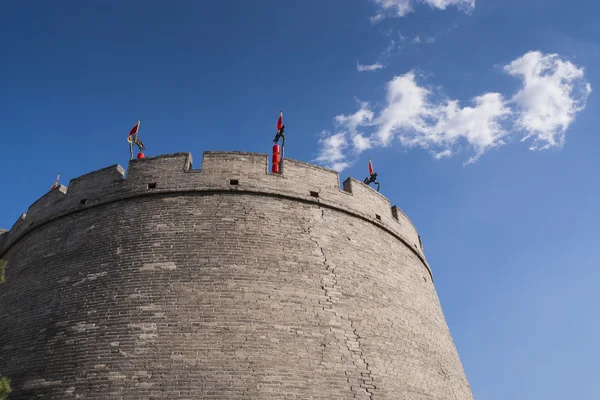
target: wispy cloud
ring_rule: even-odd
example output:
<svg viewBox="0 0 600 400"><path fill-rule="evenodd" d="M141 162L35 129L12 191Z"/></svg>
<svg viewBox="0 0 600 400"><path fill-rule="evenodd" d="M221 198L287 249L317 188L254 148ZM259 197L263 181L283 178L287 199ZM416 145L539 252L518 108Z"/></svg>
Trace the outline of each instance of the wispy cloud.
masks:
<svg viewBox="0 0 600 400"><path fill-rule="evenodd" d="M371 17L371 22L377 22L383 19L388 15L393 15L401 17L413 11L413 0L373 0L374 3L378 5L378 6L382 12L377 14L375 17Z"/></svg>
<svg viewBox="0 0 600 400"><path fill-rule="evenodd" d="M449 149L445 149L447 150L444 150L434 154L434 158L438 160L445 157L449 157L452 155L452 151Z"/></svg>
<svg viewBox="0 0 600 400"><path fill-rule="evenodd" d="M454 6L468 13L472 12L475 7L475 0L372 0L378 7L379 11L376 15L371 17L370 19L372 23L376 23L387 17L402 17L414 11L415 4L420 3L425 4L437 9L444 10L450 6Z"/></svg>
<svg viewBox="0 0 600 400"><path fill-rule="evenodd" d="M439 92L419 83L417 74L413 71L395 77L387 83L385 106L375 113L368 102L360 102L357 112L347 115L343 114L335 117L336 132L322 138L318 161L340 171L350 165L354 156L371 147L387 147L395 140L406 147L420 147L430 152L435 159L453 156L462 145L470 149L472 153L466 163L473 163L489 149L506 144L510 135L521 132L524 140L533 139L532 150L560 147L564 142L565 131L574 120L577 113L583 109L592 87L584 80L584 70L554 54L546 55L539 52L529 52L503 67L507 74L523 79L522 88L508 100L500 93L490 92L474 97L470 105L461 106L458 100L442 98Z"/></svg>
<svg viewBox="0 0 600 400"><path fill-rule="evenodd" d="M384 68L384 65L377 63L369 65L364 65L357 62L357 70L360 72L368 71L372 71Z"/></svg>
<svg viewBox="0 0 600 400"><path fill-rule="evenodd" d="M413 44L419 45L420 44L432 44L436 43L436 38L433 36L428 36L424 39L419 35L415 35L411 42ZM402 36L401 37L401 41L405 40L406 38Z"/></svg>
<svg viewBox="0 0 600 400"><path fill-rule="evenodd" d="M380 57L380 58L385 59L389 58L396 47L395 45L395 41L393 40L391 40L389 45L381 52Z"/></svg>
<svg viewBox="0 0 600 400"><path fill-rule="evenodd" d="M364 65L357 61L357 70L360 72L368 71L372 71L385 68L384 61L388 59L391 55L395 48L395 41L391 40L390 44L379 54L377 62L369 65Z"/></svg>
<svg viewBox="0 0 600 400"><path fill-rule="evenodd" d="M375 24L379 22L385 18L385 15L381 13L370 17L370 19L371 23Z"/></svg>

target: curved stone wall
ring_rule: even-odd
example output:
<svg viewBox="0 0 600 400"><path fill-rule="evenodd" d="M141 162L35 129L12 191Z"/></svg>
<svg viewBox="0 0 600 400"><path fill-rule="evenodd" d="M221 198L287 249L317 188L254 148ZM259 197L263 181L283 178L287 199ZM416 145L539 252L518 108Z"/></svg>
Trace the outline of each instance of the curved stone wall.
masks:
<svg viewBox="0 0 600 400"><path fill-rule="evenodd" d="M126 180L121 166L114 166L80 177L37 200L8 233L0 234L0 257L8 261L6 281L0 288L0 374L12 379L15 398L294 399L473 399L446 324L416 232L409 219L382 196L356 180L347 180L341 190L336 172L286 159L283 176L267 174L268 156L244 153L205 153L201 171L191 169L191 155L184 153L130 162Z"/></svg>

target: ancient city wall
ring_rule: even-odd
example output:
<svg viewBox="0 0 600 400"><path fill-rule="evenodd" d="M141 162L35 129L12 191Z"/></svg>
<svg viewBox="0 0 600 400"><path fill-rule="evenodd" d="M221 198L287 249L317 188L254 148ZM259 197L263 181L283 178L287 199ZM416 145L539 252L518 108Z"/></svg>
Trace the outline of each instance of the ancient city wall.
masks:
<svg viewBox="0 0 600 400"><path fill-rule="evenodd" d="M127 173L118 165L84 175L47 194L31 205L8 232L0 233L0 258L7 260L6 282L0 288L0 374L11 377L16 396L25 398L290 399L472 399L469 388L445 321L416 230L408 218L382 195L353 179L346 180L341 191L337 172L293 160L285 160L282 175L268 173L268 157L261 154L205 152L200 170L193 169L191 154L183 153L131 161Z"/></svg>

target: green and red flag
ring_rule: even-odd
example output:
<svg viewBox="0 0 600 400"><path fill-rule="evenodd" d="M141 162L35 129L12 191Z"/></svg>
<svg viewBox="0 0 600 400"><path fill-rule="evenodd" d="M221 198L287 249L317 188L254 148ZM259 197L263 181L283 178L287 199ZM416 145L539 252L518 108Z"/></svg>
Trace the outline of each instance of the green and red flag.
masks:
<svg viewBox="0 0 600 400"><path fill-rule="evenodd" d="M277 123L277 133L279 133L283 125L283 122L282 111L280 111L280 115L278 120Z"/></svg>
<svg viewBox="0 0 600 400"><path fill-rule="evenodd" d="M140 121L138 120L137 124L131 129L127 139L129 143L132 143L131 135L132 136L139 133L139 131Z"/></svg>
<svg viewBox="0 0 600 400"><path fill-rule="evenodd" d="M55 182L51 188L50 187L50 191L51 191L57 188L58 186L58 185L60 174L58 174L58 175Z"/></svg>

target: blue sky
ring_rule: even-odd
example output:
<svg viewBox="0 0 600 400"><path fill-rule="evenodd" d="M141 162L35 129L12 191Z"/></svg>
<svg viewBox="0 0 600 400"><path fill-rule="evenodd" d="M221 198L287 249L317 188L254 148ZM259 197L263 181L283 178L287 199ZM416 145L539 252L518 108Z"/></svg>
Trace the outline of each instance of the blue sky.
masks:
<svg viewBox="0 0 600 400"><path fill-rule="evenodd" d="M600 3L580 0L424 0L182 1L63 1L57 2L21 1L5 2L0 13L0 146L5 194L0 201L0 227L8 229L31 203L46 192L60 172L62 185L82 174L116 163L126 166L129 155L125 136L139 118L147 156L190 150L198 162L204 150L239 150L269 153L279 109L283 108L287 137L286 156L341 169L341 177L365 178L370 156L382 184L382 192L409 215L420 231L444 311L476 399L596 399L600 327L598 312L600 193L598 178L600 171L596 84L599 80Z"/></svg>

